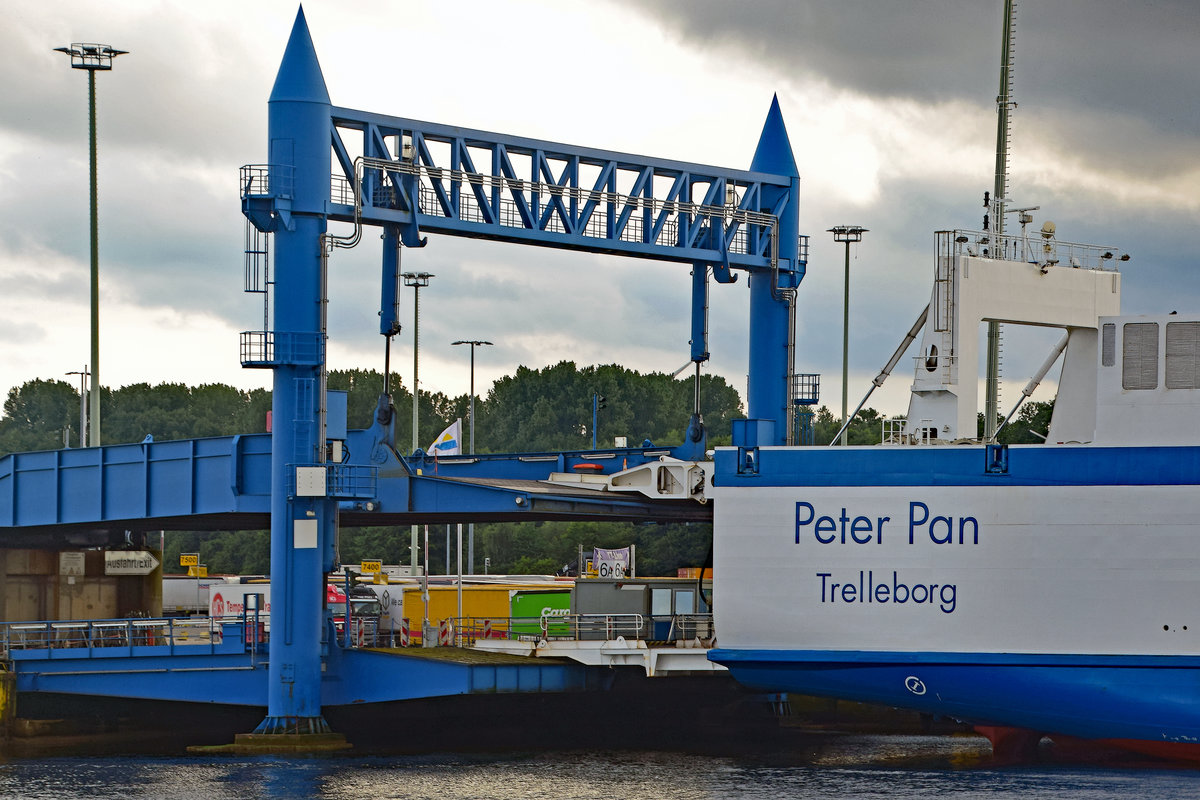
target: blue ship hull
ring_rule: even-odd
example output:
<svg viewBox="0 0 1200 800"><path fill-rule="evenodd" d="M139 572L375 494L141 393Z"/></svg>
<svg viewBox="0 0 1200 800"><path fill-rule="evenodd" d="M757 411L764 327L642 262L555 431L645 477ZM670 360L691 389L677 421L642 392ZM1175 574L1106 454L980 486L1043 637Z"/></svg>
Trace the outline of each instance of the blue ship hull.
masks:
<svg viewBox="0 0 1200 800"><path fill-rule="evenodd" d="M1017 656L996 654L964 654L714 650L709 658L728 667L735 679L746 686L904 707L979 725L1003 725L1094 740L1143 740L1149 743L1195 744L1200 741L1200 658L1156 657Z"/></svg>

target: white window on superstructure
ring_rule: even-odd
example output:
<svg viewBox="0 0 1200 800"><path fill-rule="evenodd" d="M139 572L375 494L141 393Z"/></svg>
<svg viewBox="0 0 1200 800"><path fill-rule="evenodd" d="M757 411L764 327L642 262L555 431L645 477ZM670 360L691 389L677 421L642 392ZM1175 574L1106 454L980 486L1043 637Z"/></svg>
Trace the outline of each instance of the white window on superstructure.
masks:
<svg viewBox="0 0 1200 800"><path fill-rule="evenodd" d="M1123 325L1122 340L1122 388L1128 390L1151 390L1158 388L1158 356L1159 350L1158 335L1159 327L1158 323L1127 323Z"/></svg>
<svg viewBox="0 0 1200 800"><path fill-rule="evenodd" d="M1166 324L1166 349L1165 384L1168 389L1194 389L1200 386L1198 379L1200 375L1200 322L1178 322Z"/></svg>

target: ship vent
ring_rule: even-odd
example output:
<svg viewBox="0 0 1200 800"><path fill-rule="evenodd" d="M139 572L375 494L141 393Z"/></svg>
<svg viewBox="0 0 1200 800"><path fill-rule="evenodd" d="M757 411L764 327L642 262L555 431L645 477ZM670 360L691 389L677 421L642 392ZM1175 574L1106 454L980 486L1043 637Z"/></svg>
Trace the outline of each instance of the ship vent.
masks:
<svg viewBox="0 0 1200 800"><path fill-rule="evenodd" d="M1166 349L1165 384L1168 389L1196 389L1200 383L1200 322L1180 322L1166 324Z"/></svg>
<svg viewBox="0 0 1200 800"><path fill-rule="evenodd" d="M1102 366L1107 367L1115 366L1116 361L1116 325L1112 323L1105 323L1102 328Z"/></svg>
<svg viewBox="0 0 1200 800"><path fill-rule="evenodd" d="M1123 326L1122 379L1122 388L1128 390L1149 390L1156 389L1158 385L1158 333L1159 327L1157 323L1127 323Z"/></svg>

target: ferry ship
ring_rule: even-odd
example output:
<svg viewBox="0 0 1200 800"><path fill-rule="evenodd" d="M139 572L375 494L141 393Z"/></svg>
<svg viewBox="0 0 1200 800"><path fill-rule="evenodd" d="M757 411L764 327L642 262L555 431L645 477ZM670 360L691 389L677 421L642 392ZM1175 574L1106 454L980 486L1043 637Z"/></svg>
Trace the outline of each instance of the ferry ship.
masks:
<svg viewBox="0 0 1200 800"><path fill-rule="evenodd" d="M1120 251L1062 241L1052 221L1036 227L1030 209L1004 208L1007 186L998 178L987 231L938 231L931 303L892 360L893 366L921 330L907 417L881 432L881 446L756 448L752 419L740 446L716 450L713 480L717 647L710 655L743 683L757 688L880 703L971 722L989 734L998 749L1033 747L1043 735L1082 738L1173 757L1200 758L1200 363L1200 314L1120 315ZM1059 328L1064 334L1024 393L1061 361L1053 415L1044 444L1006 446L978 430L980 325L993 322ZM1007 122L1002 116L998 154L1007 154ZM1020 222L1020 234L1002 231L1006 214Z"/></svg>
<svg viewBox="0 0 1200 800"><path fill-rule="evenodd" d="M982 256L984 233L943 232L933 304L952 310L945 326L927 320L907 419L881 446L721 448L714 455L715 615L720 648L709 655L742 682L758 688L884 703L985 725L1117 742L1160 753L1200 757L1200 569L1200 431L1200 315L1118 316L1120 274L1107 266L1106 250L1068 246L1073 253L1047 269L1047 261ZM976 344L979 319L1064 327L1063 370L1046 443L1003 446L976 439ZM1001 245L1022 250L1025 242L1001 237Z"/></svg>

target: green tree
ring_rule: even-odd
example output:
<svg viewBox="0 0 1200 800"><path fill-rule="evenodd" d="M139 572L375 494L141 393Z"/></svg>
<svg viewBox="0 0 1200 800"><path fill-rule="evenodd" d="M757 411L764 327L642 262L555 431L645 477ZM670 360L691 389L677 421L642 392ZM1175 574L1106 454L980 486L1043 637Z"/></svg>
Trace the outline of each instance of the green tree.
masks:
<svg viewBox="0 0 1200 800"><path fill-rule="evenodd" d="M876 445L882 442L882 422L884 418L878 411L872 408L864 408L856 415L847 430L847 445ZM815 411L812 423L813 427L813 445L818 446L827 446L833 441L841 427L842 423L840 416L835 417L832 411L825 406L821 406Z"/></svg>
<svg viewBox="0 0 1200 800"><path fill-rule="evenodd" d="M13 452L53 449L64 446L64 430L76 431L73 440L78 441L79 393L69 384L60 380L46 380L36 379L11 389L4 404L4 417L0 421L0 455Z"/></svg>
<svg viewBox="0 0 1200 800"><path fill-rule="evenodd" d="M590 448L593 394L605 397L606 407L597 414L597 444L610 446L615 436L625 436L632 446L647 440L662 444L680 444L693 408L694 385L692 379L676 380L662 373L643 374L615 365L578 368L574 362L564 361L538 370L520 366L513 375L496 381L484 402L477 404L477 449L483 452L523 452ZM743 416L737 392L718 376L701 376L701 409L712 443L729 442L731 420Z"/></svg>
<svg viewBox="0 0 1200 800"><path fill-rule="evenodd" d="M1023 404L1018 413L1000 432L997 439L1000 443L1015 444L1042 443L1048 432L1054 405L1054 400L1041 402L1027 402Z"/></svg>

